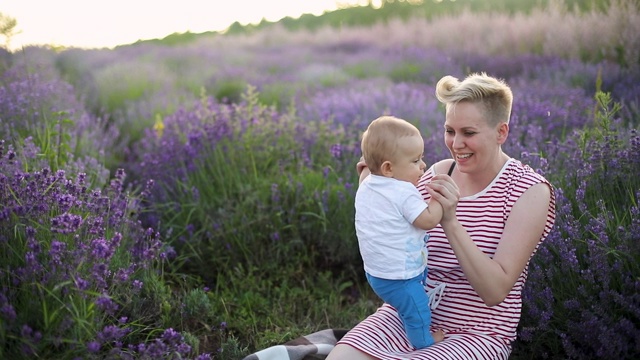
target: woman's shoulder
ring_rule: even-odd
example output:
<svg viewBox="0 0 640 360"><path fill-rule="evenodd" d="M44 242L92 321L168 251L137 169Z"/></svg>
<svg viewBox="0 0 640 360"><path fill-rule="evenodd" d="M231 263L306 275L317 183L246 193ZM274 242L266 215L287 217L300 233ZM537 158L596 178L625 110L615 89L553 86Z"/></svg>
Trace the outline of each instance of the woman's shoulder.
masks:
<svg viewBox="0 0 640 360"><path fill-rule="evenodd" d="M537 172L532 168L528 165L523 163L519 160L511 158L505 169L505 173L514 181L519 182L530 183L531 185L543 182L550 185L549 181L541 174Z"/></svg>
<svg viewBox="0 0 640 360"><path fill-rule="evenodd" d="M542 175L529 166L516 159L511 159L505 170L507 178L505 178L503 191L508 194L509 201L508 202L512 204L520 198L525 192L530 190L539 197L550 197L550 205L549 209L552 213L555 206L555 191L553 185ZM536 186L544 183L547 186Z"/></svg>
<svg viewBox="0 0 640 360"><path fill-rule="evenodd" d="M435 163L431 166L429 170L433 175L438 174L442 174L442 173L446 174L450 172L450 170L454 164L455 163L453 159L445 159Z"/></svg>
<svg viewBox="0 0 640 360"><path fill-rule="evenodd" d="M510 179L505 190L507 194L507 205L510 207L514 205L516 201L519 201L526 191L529 195L527 204L528 212L532 199L548 199L547 212L547 230L553 225L555 218L555 209L556 199L554 187L542 174L538 172L528 165L516 159L511 159L507 168L510 175Z"/></svg>

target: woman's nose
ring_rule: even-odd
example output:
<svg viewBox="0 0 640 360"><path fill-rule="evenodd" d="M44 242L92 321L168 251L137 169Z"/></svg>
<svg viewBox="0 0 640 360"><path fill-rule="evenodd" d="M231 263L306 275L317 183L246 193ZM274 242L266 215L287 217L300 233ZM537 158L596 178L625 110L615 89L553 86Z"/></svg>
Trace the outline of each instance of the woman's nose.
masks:
<svg viewBox="0 0 640 360"><path fill-rule="evenodd" d="M458 136L454 136L453 138L452 147L455 148L460 148L464 147L464 143L462 137Z"/></svg>

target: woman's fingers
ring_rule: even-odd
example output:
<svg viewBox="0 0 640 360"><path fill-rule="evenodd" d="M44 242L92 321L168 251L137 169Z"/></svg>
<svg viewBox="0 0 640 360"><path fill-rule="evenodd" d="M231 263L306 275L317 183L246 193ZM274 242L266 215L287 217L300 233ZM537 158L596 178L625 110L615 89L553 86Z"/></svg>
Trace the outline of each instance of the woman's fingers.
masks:
<svg viewBox="0 0 640 360"><path fill-rule="evenodd" d="M446 208L455 207L458 201L458 197L452 192L444 186L440 186L436 184L432 185L427 185L427 189L433 199L439 202L442 206Z"/></svg>
<svg viewBox="0 0 640 360"><path fill-rule="evenodd" d="M432 180L427 186L444 197L448 200L458 202L460 195L459 189L453 180L447 175L440 174L435 176Z"/></svg>
<svg viewBox="0 0 640 360"><path fill-rule="evenodd" d="M430 183L426 184L426 187L432 198L440 203L443 208L443 221L447 219L455 218L455 214L460 195L459 189L453 180L447 175L436 175Z"/></svg>

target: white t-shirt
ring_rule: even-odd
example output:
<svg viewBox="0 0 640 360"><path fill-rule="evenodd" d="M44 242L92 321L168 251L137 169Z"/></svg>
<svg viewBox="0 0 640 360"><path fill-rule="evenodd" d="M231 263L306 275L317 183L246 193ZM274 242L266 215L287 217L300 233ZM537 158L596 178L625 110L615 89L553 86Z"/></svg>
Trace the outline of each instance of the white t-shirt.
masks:
<svg viewBox="0 0 640 360"><path fill-rule="evenodd" d="M424 272L427 260L427 251L425 241L426 231L412 225L413 221L428 207L422 196L414 185L408 182L371 174L364 179L357 190L355 198L355 227L365 271L372 276L391 280L410 279Z"/></svg>

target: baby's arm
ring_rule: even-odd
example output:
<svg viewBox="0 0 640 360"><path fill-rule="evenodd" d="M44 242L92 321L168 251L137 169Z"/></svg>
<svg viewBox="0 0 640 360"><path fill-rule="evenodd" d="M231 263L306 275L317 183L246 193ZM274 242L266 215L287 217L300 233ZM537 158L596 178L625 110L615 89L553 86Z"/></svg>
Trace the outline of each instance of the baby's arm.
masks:
<svg viewBox="0 0 640 360"><path fill-rule="evenodd" d="M443 212L442 206L437 200L431 199L428 204L428 207L414 220L413 225L424 230L428 230L433 228L439 224L442 218Z"/></svg>

